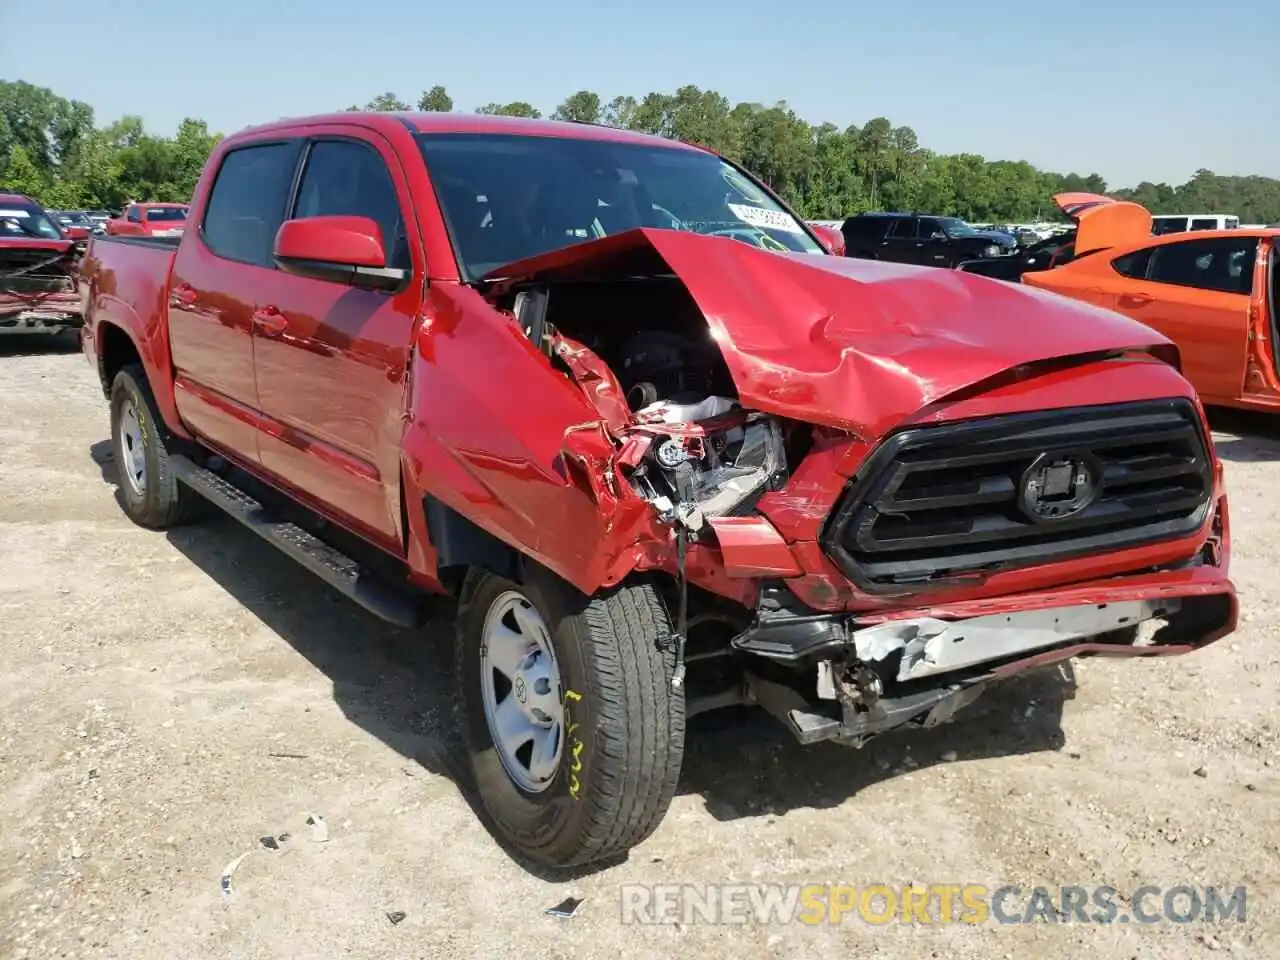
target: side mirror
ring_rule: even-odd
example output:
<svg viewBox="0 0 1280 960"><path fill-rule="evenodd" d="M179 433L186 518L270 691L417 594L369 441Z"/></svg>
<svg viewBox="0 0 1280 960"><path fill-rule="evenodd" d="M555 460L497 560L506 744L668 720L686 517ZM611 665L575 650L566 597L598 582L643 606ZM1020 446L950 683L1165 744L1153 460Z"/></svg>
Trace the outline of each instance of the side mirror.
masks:
<svg viewBox="0 0 1280 960"><path fill-rule="evenodd" d="M67 226L65 230L67 238L74 241L84 240L88 238L90 233L89 229L81 226Z"/></svg>
<svg viewBox="0 0 1280 960"><path fill-rule="evenodd" d="M942 231L934 231L931 235L930 239L934 240L938 240L945 241L949 239L948 235Z"/></svg>
<svg viewBox="0 0 1280 960"><path fill-rule="evenodd" d="M320 216L283 222L274 243L274 257L281 269L297 275L376 290L395 290L407 278L407 270L386 267L386 254L380 227L372 218L356 216Z"/></svg>
<svg viewBox="0 0 1280 960"><path fill-rule="evenodd" d="M809 226L830 253L837 256L845 256L845 246L843 234L840 230L819 224L810 223Z"/></svg>

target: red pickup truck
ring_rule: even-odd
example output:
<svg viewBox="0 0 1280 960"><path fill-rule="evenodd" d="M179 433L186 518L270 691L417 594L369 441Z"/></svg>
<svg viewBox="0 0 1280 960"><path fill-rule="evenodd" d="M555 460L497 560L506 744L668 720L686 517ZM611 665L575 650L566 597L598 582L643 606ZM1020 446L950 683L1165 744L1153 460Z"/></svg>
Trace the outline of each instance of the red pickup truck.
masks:
<svg viewBox="0 0 1280 960"><path fill-rule="evenodd" d="M124 236L179 236L183 233L189 208L187 204L154 202L129 204L119 217L108 219L104 228L107 235Z"/></svg>
<svg viewBox="0 0 1280 960"><path fill-rule="evenodd" d="M1231 632L1237 617L1222 474L1200 406L1167 339L1115 313L978 276L834 256L779 198L736 165L700 148L594 125L450 114L341 114L244 130L217 145L193 197L190 229L180 238L93 238L82 270L87 352L108 399L124 509L137 524L160 529L191 519L201 498L213 502L372 612L402 625L423 625L433 597L456 597L456 667L469 769L498 836L527 856L559 867L619 855L655 830L677 787L687 716L721 706L755 703L781 719L801 741L859 742L890 729L941 723L995 680L1070 656L1184 654Z"/></svg>

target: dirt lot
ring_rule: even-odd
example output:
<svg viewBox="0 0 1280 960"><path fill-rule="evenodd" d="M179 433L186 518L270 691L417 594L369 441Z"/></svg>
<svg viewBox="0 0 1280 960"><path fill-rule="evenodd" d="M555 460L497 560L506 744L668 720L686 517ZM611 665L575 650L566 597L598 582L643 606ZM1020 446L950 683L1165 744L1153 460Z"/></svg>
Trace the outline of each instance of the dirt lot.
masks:
<svg viewBox="0 0 1280 960"><path fill-rule="evenodd" d="M1280 432L1255 419L1222 419L1219 440L1232 496L1233 570L1246 610L1240 632L1196 656L1159 662L1084 661L1071 678L1054 671L1011 683L950 728L884 740L863 750L796 747L767 720L737 714L693 726L681 792L661 830L621 865L553 883L513 863L490 838L450 776L451 698L443 624L424 637L377 623L225 518L169 535L146 533L127 522L114 501L105 404L81 356L13 340L0 343L0 650L0 957L486 957L1031 957L1280 956L1280 919L1273 903L1280 874L1280 546ZM1051 885L1248 885L1245 924L871 926L851 916L841 925L621 925L620 883L740 883ZM543 911L568 896L586 898L575 918L558 920ZM222 867L246 852L228 896L219 887ZM307 815L323 815L329 840L314 840ZM290 834L271 851L259 838Z"/></svg>

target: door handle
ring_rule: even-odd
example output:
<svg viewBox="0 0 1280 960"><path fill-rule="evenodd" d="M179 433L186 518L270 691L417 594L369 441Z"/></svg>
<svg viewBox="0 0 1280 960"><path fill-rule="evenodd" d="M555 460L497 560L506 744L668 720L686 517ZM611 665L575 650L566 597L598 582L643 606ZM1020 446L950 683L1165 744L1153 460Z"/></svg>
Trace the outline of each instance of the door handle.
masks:
<svg viewBox="0 0 1280 960"><path fill-rule="evenodd" d="M287 318L273 304L257 309L252 315L253 325L266 335L278 334L284 331L288 323Z"/></svg>
<svg viewBox="0 0 1280 960"><path fill-rule="evenodd" d="M197 299L197 291L189 283L181 283L171 291L170 302L171 306L193 306Z"/></svg>
<svg viewBox="0 0 1280 960"><path fill-rule="evenodd" d="M1154 299L1149 295L1140 293L1122 294L1119 300L1121 304L1127 306L1141 306L1150 303Z"/></svg>

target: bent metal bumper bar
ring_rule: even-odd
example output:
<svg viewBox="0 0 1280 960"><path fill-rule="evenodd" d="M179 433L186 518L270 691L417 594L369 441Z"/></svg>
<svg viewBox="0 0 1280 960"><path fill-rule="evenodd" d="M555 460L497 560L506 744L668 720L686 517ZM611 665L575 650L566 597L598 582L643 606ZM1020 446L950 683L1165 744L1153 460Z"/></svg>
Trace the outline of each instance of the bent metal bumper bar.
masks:
<svg viewBox="0 0 1280 960"><path fill-rule="evenodd" d="M1134 626L1174 613L1182 607L1179 599L1157 601L1140 600L1121 603L1080 605L982 616L956 622L929 618L888 621L853 632L852 639L857 659L869 664L889 663L897 655L896 681L907 682L1044 649L1069 641L1078 640Z"/></svg>
<svg viewBox="0 0 1280 960"><path fill-rule="evenodd" d="M738 651L794 665L805 662L817 667L817 701L747 668L745 676L750 699L784 722L803 744L831 739L857 744L876 734L907 725L932 726L950 719L959 709L975 700L989 683L1022 671L1079 656L1134 656L1184 654L1222 637L1233 629L1238 609L1233 591L1188 596L1073 604L947 620L926 616L887 621L859 627L851 617L838 615L796 616L786 614L758 622L732 642Z"/></svg>

